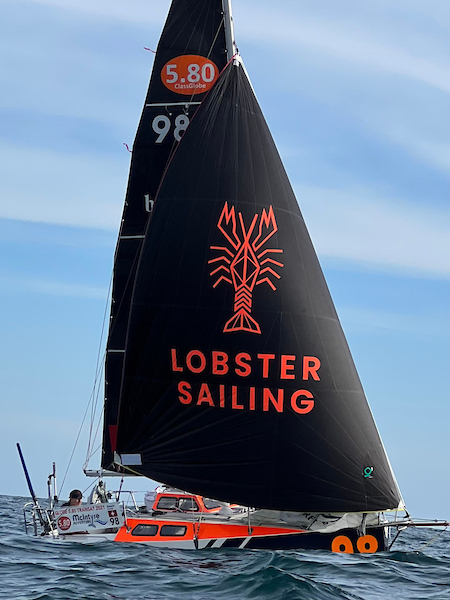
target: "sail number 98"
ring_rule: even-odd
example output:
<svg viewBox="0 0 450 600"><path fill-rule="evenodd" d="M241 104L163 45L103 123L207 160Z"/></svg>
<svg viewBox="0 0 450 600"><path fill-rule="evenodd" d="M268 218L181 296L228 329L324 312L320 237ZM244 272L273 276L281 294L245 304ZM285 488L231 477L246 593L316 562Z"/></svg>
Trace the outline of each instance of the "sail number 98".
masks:
<svg viewBox="0 0 450 600"><path fill-rule="evenodd" d="M178 94L187 95L192 95L204 93L210 89L218 76L218 68L211 60L201 56L195 55L185 55L176 57L165 64L161 72L161 79L166 88Z"/></svg>
<svg viewBox="0 0 450 600"><path fill-rule="evenodd" d="M158 136L154 143L161 144L169 133L172 127L171 119L166 115L157 115L152 122L152 129ZM173 134L176 141L180 141L183 134L186 130L189 124L189 116L182 114L175 117Z"/></svg>

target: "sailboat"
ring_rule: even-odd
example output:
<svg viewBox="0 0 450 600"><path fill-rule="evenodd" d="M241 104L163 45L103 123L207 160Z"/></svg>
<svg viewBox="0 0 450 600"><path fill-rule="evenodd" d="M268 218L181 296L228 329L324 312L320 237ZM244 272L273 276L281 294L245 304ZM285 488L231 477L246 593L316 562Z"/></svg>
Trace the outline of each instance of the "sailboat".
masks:
<svg viewBox="0 0 450 600"><path fill-rule="evenodd" d="M230 0L173 0L155 57L152 75L132 153L130 175L115 257L110 324L106 351L103 449L100 476L136 474L162 483L152 504L131 514L104 496L104 520L98 503L88 505L81 516L76 509L55 507L45 526L55 538L81 540L93 537L176 548L322 548L340 552L370 553L388 549L392 523L385 514L404 510L404 503L368 404L332 300L298 204L235 43Z"/></svg>

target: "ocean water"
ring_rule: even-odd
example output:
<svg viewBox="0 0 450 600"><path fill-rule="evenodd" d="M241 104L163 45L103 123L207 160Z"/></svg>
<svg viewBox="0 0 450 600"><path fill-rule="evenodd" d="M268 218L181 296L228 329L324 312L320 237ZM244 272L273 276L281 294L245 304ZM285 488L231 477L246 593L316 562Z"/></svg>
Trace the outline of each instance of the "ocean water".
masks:
<svg viewBox="0 0 450 600"><path fill-rule="evenodd" d="M11 600L223 600L330 600L334 599L365 600L397 599L406 600L450 600L450 532L445 532L432 542L438 530L411 530L403 532L391 552L369 555L352 555L334 554L324 551L250 551L234 549L223 550L191 551L157 549L136 544L118 544L106 542L88 545L55 542L47 539L30 537L24 533L22 511L26 498L0 496L0 598Z"/></svg>

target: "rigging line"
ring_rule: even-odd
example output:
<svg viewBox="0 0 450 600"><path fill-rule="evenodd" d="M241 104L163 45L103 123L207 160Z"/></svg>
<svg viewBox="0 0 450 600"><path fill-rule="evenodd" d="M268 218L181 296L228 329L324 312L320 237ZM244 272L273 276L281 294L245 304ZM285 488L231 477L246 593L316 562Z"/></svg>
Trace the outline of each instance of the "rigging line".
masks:
<svg viewBox="0 0 450 600"><path fill-rule="evenodd" d="M212 52L223 24L224 24L224 16L223 16L218 28L215 36L209 50L207 54L207 58L210 58L210 56Z"/></svg>
<svg viewBox="0 0 450 600"><path fill-rule="evenodd" d="M89 453L92 441L92 430L96 412L99 393L99 386L96 394L96 388L98 383L101 378L103 372L104 364L105 350L101 356L101 352L104 338L106 319L107 321L108 308L110 304L110 300L112 293L113 276L111 273L104 313L101 332L97 355L94 382L89 404L92 400L91 417L87 450L87 454Z"/></svg>
<svg viewBox="0 0 450 600"><path fill-rule="evenodd" d="M389 548L389 552L390 551L398 538L400 534L403 530L403 528L397 528L397 532L394 538L390 544L388 550Z"/></svg>
<svg viewBox="0 0 450 600"><path fill-rule="evenodd" d="M96 401L94 404L96 386L102 371L99 367L100 359L100 354L104 332L106 319L107 315L108 301L110 295L112 283L112 276L111 276L104 316L97 358L96 371L96 375L94 381L94 386L89 400L84 413L83 417L69 460L60 489L60 495L62 490L78 444L90 406L91 406L91 423L89 437L88 449L90 448L93 423L95 412L94 406L96 406ZM98 399L99 390L96 395Z"/></svg>
<svg viewBox="0 0 450 600"><path fill-rule="evenodd" d="M98 420L96 430L94 436L94 440L96 439L98 434L99 430L102 420L103 414L101 413Z"/></svg>
<svg viewBox="0 0 450 600"><path fill-rule="evenodd" d="M99 374L99 378L95 380L91 398L92 398L90 423L88 443L86 453L86 458L89 453L94 440L93 437L93 431L94 423L97 407L98 399L100 391L100 376L103 369Z"/></svg>
<svg viewBox="0 0 450 600"><path fill-rule="evenodd" d="M86 457L85 464L84 462L83 469L87 469L89 461L98 451L102 446L102 442L100 442L96 449L91 451L91 447L89 447L89 453ZM93 438L93 442L97 439L98 432L102 421L103 414L100 414L99 417L94 437ZM92 444L93 447L93 443Z"/></svg>
<svg viewBox="0 0 450 600"><path fill-rule="evenodd" d="M96 479L82 492L83 496L85 496L85 495L90 489L91 488L100 480L100 477Z"/></svg>
<svg viewBox="0 0 450 600"><path fill-rule="evenodd" d="M93 457L102 447L102 443L100 443L95 450L93 450L89 457L89 459ZM83 467L83 469L87 468L87 461Z"/></svg>
<svg viewBox="0 0 450 600"><path fill-rule="evenodd" d="M95 417L97 410L98 403L100 392L100 384L102 379L102 375L104 371L104 363L106 352L104 350L102 357L101 367L97 369L97 373L96 378L94 382L94 386L91 394L91 398L90 402L92 402L91 419L90 424L88 444L87 446L86 457L89 454L91 447L95 441L96 433L93 437L92 434Z"/></svg>
<svg viewBox="0 0 450 600"><path fill-rule="evenodd" d="M97 368L97 373L96 378L94 382L94 386L91 394L92 402L91 419L91 423L90 427L89 436L88 449L92 442L92 431L95 418L97 410L98 401L100 393L100 386L104 372L105 359L106 353L106 349L102 355L101 362L101 366Z"/></svg>
<svg viewBox="0 0 450 600"><path fill-rule="evenodd" d="M198 537L200 532L200 528L202 523L203 517L203 513L201 512L197 514L199 517L197 523L194 524L194 544L196 549L198 549Z"/></svg>
<svg viewBox="0 0 450 600"><path fill-rule="evenodd" d="M211 45L206 57L207 58L209 59L213 50L218 37L221 30L222 26L224 26L224 18L225 20L224 14L220 22L214 38ZM195 94L191 94L190 101L192 102L193 99Z"/></svg>
<svg viewBox="0 0 450 600"><path fill-rule="evenodd" d="M70 466L79 440L89 408L90 401L87 406L80 426L72 451L71 455L69 459L68 463L63 479L62 483L60 487L60 496L70 467Z"/></svg>
<svg viewBox="0 0 450 600"><path fill-rule="evenodd" d="M140 473L137 471L136 471L128 466L124 465L120 465L120 467L127 471L137 476L143 477L142 473ZM126 471L123 475L125 478L127 475Z"/></svg>
<svg viewBox="0 0 450 600"><path fill-rule="evenodd" d="M100 355L105 328L105 325L107 317L109 305L109 302L112 291L113 276L111 273L106 302L103 319L102 327L101 331L100 342L98 350L96 366L96 373L98 374L99 365L100 361Z"/></svg>
<svg viewBox="0 0 450 600"><path fill-rule="evenodd" d="M139 247L136 251L126 283L123 289L122 297L116 312L116 319L111 322L109 330L110 336L117 322L117 317L124 302L127 290L131 287L130 301L128 307L128 311L127 332L125 336L124 343L125 349L127 345L129 323L132 307L134 294L134 290L137 273L143 248L143 243L145 240L151 219L152 215L151 213L146 221L144 238L140 242ZM121 405L121 400L125 368L126 351L123 356L123 359L120 371L121 371L121 381L119 389L118 402L116 413L116 425L118 422ZM156 202L157 193L154 197ZM120 234L119 236L118 245L120 241ZM116 262L116 258L115 256L114 265Z"/></svg>
<svg viewBox="0 0 450 600"><path fill-rule="evenodd" d="M448 527L444 527L446 528L442 530L427 543L421 547L419 548L417 552L421 552L435 541L446 531Z"/></svg>
<svg viewBox="0 0 450 600"><path fill-rule="evenodd" d="M98 417L98 420L94 435L91 437L90 435L85 461L83 466L83 470L87 468L89 461L92 457L102 445L101 443L95 451L92 451L92 447L93 447L97 437L101 422L102 422L103 412L101 411ZM97 399L100 393L100 386L97 392Z"/></svg>
<svg viewBox="0 0 450 600"><path fill-rule="evenodd" d="M93 393L91 393L91 396L86 407L76 438L67 466L60 489L60 495L64 485L73 457L78 444L79 439L81 435L88 412L91 404L94 400Z"/></svg>
<svg viewBox="0 0 450 600"><path fill-rule="evenodd" d="M134 269L137 265L140 254L142 250L143 240L141 240L138 248L135 254L128 276L127 280L122 288L122 296L115 311L116 317L111 321L109 329L109 336L114 331L117 320L117 317L124 303L126 292L132 282L132 277ZM127 196L125 198L125 204L120 227L114 256L114 263L112 275L112 281L114 282L115 269L118 257L120 243L121 241L122 233L125 223L125 219L124 217L127 204L126 200ZM144 228L144 232L146 231L149 220L148 216ZM114 302L111 292L111 309ZM155 199L156 201L156 194Z"/></svg>
<svg viewBox="0 0 450 600"><path fill-rule="evenodd" d="M130 314L132 305L133 291L136 275L140 257L143 247L143 239L139 242L139 246L135 253L131 267L126 282L122 289L122 293L120 301L115 312L115 318L110 320L109 329L109 335L110 337L115 328L117 322L117 318L124 304L128 290L131 288L130 303L128 307L128 319ZM114 258L114 264L112 276L112 280L114 281L116 263L118 258L121 236L125 223L125 219L124 217L127 204L125 197L125 204L118 236ZM120 409L120 399L122 384L119 389L119 401L116 413L116 422L117 422ZM151 215L148 215L144 230L147 231ZM121 379L123 380L123 376L125 359L125 355L122 363L121 370L122 375ZM111 312L114 300L111 293ZM107 354L107 350L105 350L105 355ZM126 344L126 337L125 339L125 346ZM108 345L107 341L106 348Z"/></svg>

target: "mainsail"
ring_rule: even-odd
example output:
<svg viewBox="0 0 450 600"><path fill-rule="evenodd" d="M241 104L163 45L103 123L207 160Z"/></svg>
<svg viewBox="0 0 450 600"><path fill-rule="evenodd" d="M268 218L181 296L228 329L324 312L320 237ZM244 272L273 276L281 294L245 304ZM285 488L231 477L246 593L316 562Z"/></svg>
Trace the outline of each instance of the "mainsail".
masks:
<svg viewBox="0 0 450 600"><path fill-rule="evenodd" d="M312 244L295 197L260 108L241 64L235 61L227 66L199 108L171 159L161 185L146 231L134 285L124 355L124 371L117 417L117 431L116 460L128 469L167 484L213 498L271 510L322 512L379 511L398 507L401 498Z"/></svg>
<svg viewBox="0 0 450 600"><path fill-rule="evenodd" d="M144 107L133 148L130 173L121 227L115 257L111 312L105 371L105 407L102 466L110 469L113 461L112 447L115 443L118 403L122 379L126 332L137 262L148 218L164 171L172 153L186 129L193 114L231 56L227 55L222 0L173 0L171 8L156 53L153 71Z"/></svg>

